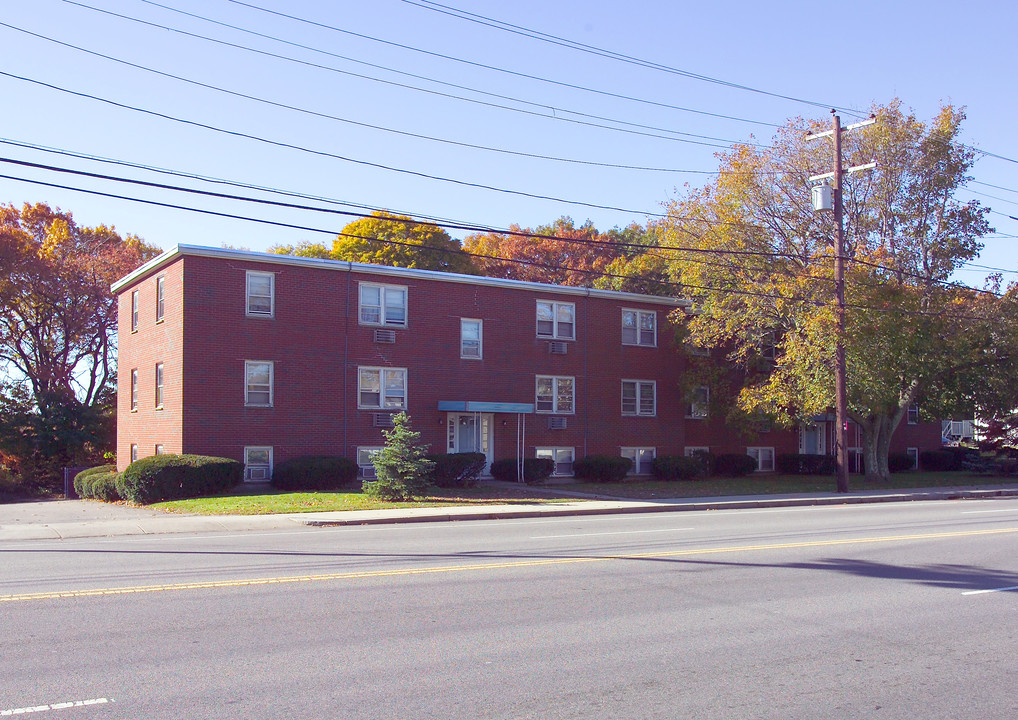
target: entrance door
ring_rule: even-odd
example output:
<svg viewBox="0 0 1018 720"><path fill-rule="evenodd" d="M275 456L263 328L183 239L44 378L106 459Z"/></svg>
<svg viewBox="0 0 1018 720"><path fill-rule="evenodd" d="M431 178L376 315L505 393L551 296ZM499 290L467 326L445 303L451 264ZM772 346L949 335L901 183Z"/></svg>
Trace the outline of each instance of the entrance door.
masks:
<svg viewBox="0 0 1018 720"><path fill-rule="evenodd" d="M800 427L800 454L815 455L822 455L826 454L826 444L825 440L826 432L826 422L819 422Z"/></svg>
<svg viewBox="0 0 1018 720"><path fill-rule="evenodd" d="M487 476L493 457L492 430L493 426L493 413L448 413L448 439L447 452L452 453L477 452L485 454L486 462L483 474Z"/></svg>

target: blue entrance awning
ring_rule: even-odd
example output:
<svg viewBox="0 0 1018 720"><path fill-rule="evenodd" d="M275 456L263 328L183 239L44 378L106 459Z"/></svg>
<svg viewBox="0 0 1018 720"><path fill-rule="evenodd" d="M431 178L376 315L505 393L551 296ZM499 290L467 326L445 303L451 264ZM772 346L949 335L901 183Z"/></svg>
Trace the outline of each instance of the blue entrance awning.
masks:
<svg viewBox="0 0 1018 720"><path fill-rule="evenodd" d="M438 411L459 412L506 413L523 413L528 414L534 412L534 405L525 403L488 402L468 401L438 401Z"/></svg>

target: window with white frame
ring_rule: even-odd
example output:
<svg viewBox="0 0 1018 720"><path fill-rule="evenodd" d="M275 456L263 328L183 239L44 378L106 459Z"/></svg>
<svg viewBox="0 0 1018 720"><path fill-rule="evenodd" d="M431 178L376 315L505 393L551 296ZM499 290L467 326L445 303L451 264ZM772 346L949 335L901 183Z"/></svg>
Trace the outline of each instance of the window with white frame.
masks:
<svg viewBox="0 0 1018 720"><path fill-rule="evenodd" d="M571 476L573 473L574 451L574 447L536 447L535 456L540 459L551 459L554 463L553 476Z"/></svg>
<svg viewBox="0 0 1018 720"><path fill-rule="evenodd" d="M271 479L273 463L273 448L269 446L249 446L244 448L244 482L266 482Z"/></svg>
<svg viewBox="0 0 1018 720"><path fill-rule="evenodd" d="M622 344L652 347L656 346L656 312L622 309Z"/></svg>
<svg viewBox="0 0 1018 720"><path fill-rule="evenodd" d="M919 467L919 449L916 447L909 447L906 449L906 453L912 462L910 469L913 470L917 470Z"/></svg>
<svg viewBox="0 0 1018 720"><path fill-rule="evenodd" d="M273 407L273 385L274 363L270 361L250 361L245 361L245 405L252 407Z"/></svg>
<svg viewBox="0 0 1018 720"><path fill-rule="evenodd" d="M138 407L138 390L139 392L138 384L139 378L137 369L132 369L131 372L130 407L131 411L137 411Z"/></svg>
<svg viewBox="0 0 1018 720"><path fill-rule="evenodd" d="M137 444L130 444L130 462L134 462L138 460L138 448Z"/></svg>
<svg viewBox="0 0 1018 720"><path fill-rule="evenodd" d="M656 381L622 380L622 414L629 416L656 416Z"/></svg>
<svg viewBox="0 0 1018 720"><path fill-rule="evenodd" d="M656 456L656 448L652 447L623 447L621 450L621 455L631 460L633 464L629 474L636 475L648 475L652 473L653 463Z"/></svg>
<svg viewBox="0 0 1018 720"><path fill-rule="evenodd" d="M702 453L710 453L710 446L686 446L684 449L684 456L689 457L694 457Z"/></svg>
<svg viewBox="0 0 1018 720"><path fill-rule="evenodd" d="M165 310L165 276L160 275L156 279L156 323L163 322Z"/></svg>
<svg viewBox="0 0 1018 720"><path fill-rule="evenodd" d="M685 417L692 419L704 419L708 417L709 399L709 388L705 386L701 386L694 389L691 395L691 401L686 407Z"/></svg>
<svg viewBox="0 0 1018 720"><path fill-rule="evenodd" d="M574 414L574 384L574 377L536 376L536 412L541 413L564 414Z"/></svg>
<svg viewBox="0 0 1018 720"><path fill-rule="evenodd" d="M482 359L482 353L483 321L478 319L461 318L461 358L476 359Z"/></svg>
<svg viewBox="0 0 1018 720"><path fill-rule="evenodd" d="M274 282L275 274L270 272L246 271L246 315L256 317L274 317Z"/></svg>
<svg viewBox="0 0 1018 720"><path fill-rule="evenodd" d="M537 337L564 340L570 340L575 339L575 305L571 303L565 303L549 301L537 301Z"/></svg>
<svg viewBox="0 0 1018 720"><path fill-rule="evenodd" d="M374 478L376 475L373 463L373 458L383 448L379 446L371 446L369 447L357 447L357 463L359 470L360 476L364 478Z"/></svg>
<svg viewBox="0 0 1018 720"><path fill-rule="evenodd" d="M773 447L747 447L747 454L755 460L757 464L756 472L773 472L775 468L775 455Z"/></svg>
<svg viewBox="0 0 1018 720"><path fill-rule="evenodd" d="M136 332L139 326L140 310L139 290L134 290L131 294L131 331Z"/></svg>
<svg viewBox="0 0 1018 720"><path fill-rule="evenodd" d="M915 425L919 423L919 408L918 404L914 403L909 405L907 411L907 424L911 425Z"/></svg>
<svg viewBox="0 0 1018 720"><path fill-rule="evenodd" d="M394 368L360 367L358 371L358 407L362 409L397 410L406 409L407 373L406 368Z"/></svg>
<svg viewBox="0 0 1018 720"><path fill-rule="evenodd" d="M155 402L154 404L156 409L163 409L164 393L164 367L163 363L157 363L155 366Z"/></svg>
<svg viewBox="0 0 1018 720"><path fill-rule="evenodd" d="M395 286L365 283L361 283L359 287L359 322L363 325L406 327L407 323L407 288L403 286Z"/></svg>
<svg viewBox="0 0 1018 720"><path fill-rule="evenodd" d="M161 444L155 444L154 449L154 454L157 456L165 454L164 451L164 446Z"/></svg>

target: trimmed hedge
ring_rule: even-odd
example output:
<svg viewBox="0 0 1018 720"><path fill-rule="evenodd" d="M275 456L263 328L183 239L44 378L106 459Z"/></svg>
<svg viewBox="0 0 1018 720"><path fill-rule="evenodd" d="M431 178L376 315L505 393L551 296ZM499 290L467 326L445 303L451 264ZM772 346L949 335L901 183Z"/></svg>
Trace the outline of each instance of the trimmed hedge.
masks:
<svg viewBox="0 0 1018 720"><path fill-rule="evenodd" d="M748 455L744 454L731 453L733 454L721 454L716 456L715 465L715 474L724 477L740 477L749 475L755 472L757 467L756 459Z"/></svg>
<svg viewBox="0 0 1018 720"><path fill-rule="evenodd" d="M705 464L700 458L676 455L663 455L655 458L652 464L653 475L659 480L668 481L693 480L707 475L707 468Z"/></svg>
<svg viewBox="0 0 1018 720"><path fill-rule="evenodd" d="M574 462L573 466L574 474L576 478L598 483L622 482L633 467L633 460L621 456L607 455L591 455Z"/></svg>
<svg viewBox="0 0 1018 720"><path fill-rule="evenodd" d="M836 467L836 456L828 455L796 454L780 454L775 457L776 468L779 473L797 475L829 475L834 474Z"/></svg>
<svg viewBox="0 0 1018 720"><path fill-rule="evenodd" d="M695 450L689 457L693 458L701 463L703 470L703 475L708 477L715 475L716 469L716 455L708 450Z"/></svg>
<svg viewBox="0 0 1018 720"><path fill-rule="evenodd" d="M548 458L524 458L523 465L524 481L528 484L541 484L554 473L555 465L554 461ZM494 461L489 470L492 476L496 480L515 483L518 479L517 468L517 459L507 458Z"/></svg>
<svg viewBox="0 0 1018 720"><path fill-rule="evenodd" d="M243 481L243 464L233 459L193 455L179 455L169 454L152 456L137 460L118 476L117 491L124 500L139 504L148 504L165 500L207 496L228 490Z"/></svg>
<svg viewBox="0 0 1018 720"><path fill-rule="evenodd" d="M358 468L355 462L346 457L306 456L283 461L274 466L271 481L272 486L281 490L302 491L329 491L355 487L357 483Z"/></svg>
<svg viewBox="0 0 1018 720"><path fill-rule="evenodd" d="M116 467L113 463L90 468L80 472L74 477L73 486L75 492L79 498L90 499L99 499L106 500L106 498L99 497L93 492L94 479L96 476L109 474L116 475ZM115 501L121 499L117 493L114 486L113 491L116 496L108 501Z"/></svg>
<svg viewBox="0 0 1018 720"><path fill-rule="evenodd" d="M914 461L912 457L906 453L889 453L888 458L888 469L890 473L898 473L914 469Z"/></svg>
<svg viewBox="0 0 1018 720"><path fill-rule="evenodd" d="M116 502L122 499L117 487L117 482L120 474L116 472L106 472L104 473L93 473L82 478L79 485L78 475L75 479L75 490L79 497L107 502Z"/></svg>
<svg viewBox="0 0 1018 720"><path fill-rule="evenodd" d="M427 459L434 463L431 479L432 484L444 488L474 487L486 463L486 456L482 453L452 453L427 455Z"/></svg>
<svg viewBox="0 0 1018 720"><path fill-rule="evenodd" d="M932 471L959 471L965 469L965 463L979 457L978 451L970 448L952 447L920 452L919 457L920 466L923 470Z"/></svg>

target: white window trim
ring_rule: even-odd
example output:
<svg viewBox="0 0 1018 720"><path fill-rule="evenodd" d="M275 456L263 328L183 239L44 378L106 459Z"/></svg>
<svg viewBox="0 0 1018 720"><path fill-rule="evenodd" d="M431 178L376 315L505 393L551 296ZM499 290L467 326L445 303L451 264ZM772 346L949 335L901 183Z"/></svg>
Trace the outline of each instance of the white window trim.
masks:
<svg viewBox="0 0 1018 720"><path fill-rule="evenodd" d="M257 480L253 481L249 479L249 468L254 467L259 468L264 466L260 464L252 466L249 462L249 453L253 451L267 451L268 455L268 460L267 475L264 479L265 482L271 480L274 465L273 458L273 446L245 446L243 454L244 462L244 482L261 482L264 480Z"/></svg>
<svg viewBox="0 0 1018 720"><path fill-rule="evenodd" d="M686 404L686 408L685 419L706 420L709 416L710 391L708 386L698 386L695 392L698 393L702 390L705 391L706 399L702 403L696 400L692 400ZM702 405L702 409L698 412L695 407Z"/></svg>
<svg viewBox="0 0 1018 720"><path fill-rule="evenodd" d="M913 458L913 466L909 469L914 470L919 470L919 447L906 447L906 454L912 458Z"/></svg>
<svg viewBox="0 0 1018 720"><path fill-rule="evenodd" d="M357 461L360 477L365 478L372 478L376 477L374 467L371 459L373 455L383 449L382 446L358 446L356 449L357 457Z"/></svg>
<svg viewBox="0 0 1018 720"><path fill-rule="evenodd" d="M275 282L275 273L271 272L256 271L246 270L245 287L245 313L247 317L270 318L274 318ZM251 306L252 293L251 292L251 279L255 277L269 278L269 313L252 311Z"/></svg>
<svg viewBox="0 0 1018 720"><path fill-rule="evenodd" d="M155 320L156 324L163 323L165 316L165 275L159 275L156 279L156 292L155 315Z"/></svg>
<svg viewBox="0 0 1018 720"><path fill-rule="evenodd" d="M912 403L907 407L906 415L907 425L919 425L919 407L917 403Z"/></svg>
<svg viewBox="0 0 1018 720"><path fill-rule="evenodd" d="M397 412L408 408L408 374L406 368L394 367L361 366L357 367L357 409L374 410L388 412ZM401 372L403 381L403 404L399 406L387 406L386 399L385 372ZM363 404L361 399L362 391L361 381L363 372L377 372L379 379L379 405L369 405Z"/></svg>
<svg viewBox="0 0 1018 720"><path fill-rule="evenodd" d="M154 444L154 455L157 456L165 454L164 444L160 443Z"/></svg>
<svg viewBox="0 0 1018 720"><path fill-rule="evenodd" d="M632 308L622 308L622 344L626 346L639 347L657 347L657 313L654 311L641 310ZM627 342L625 339L625 317L626 313L636 313L636 342ZM652 342L648 343L642 342L642 333L641 316L648 315L653 316L653 337Z"/></svg>
<svg viewBox="0 0 1018 720"><path fill-rule="evenodd" d="M541 453L550 453L554 464L554 468L552 476L561 477L568 477L574 474L572 469L576 460L575 453L575 447L563 446L541 446L535 448L535 457L541 458ZM570 458L570 473L559 472L559 462L558 455L560 451L568 451Z"/></svg>
<svg viewBox="0 0 1018 720"><path fill-rule="evenodd" d="M774 446L752 446L746 448L746 454L755 459L757 464L757 468L754 472L772 472L776 469ZM770 453L769 467L762 467L762 453L759 451L766 451ZM757 455L754 457L751 451L757 451Z"/></svg>
<svg viewBox="0 0 1018 720"><path fill-rule="evenodd" d="M250 407L274 407L274 361L245 360L245 384L244 388L245 406ZM251 393L250 370L253 365L268 365L268 393L269 397L267 403L256 403L251 401L250 397Z"/></svg>
<svg viewBox="0 0 1018 720"><path fill-rule="evenodd" d="M138 331L140 320L140 298L138 289L131 292L131 332L134 333Z"/></svg>
<svg viewBox="0 0 1018 720"><path fill-rule="evenodd" d="M550 334L541 332L538 323L535 304L535 330L537 337L544 339L561 340L576 340L576 310L575 303L568 303L549 300L539 300L536 301L537 304L550 304L552 307L552 318L553 328ZM572 334L568 336L560 335L559 324L558 310L562 307L568 307L571 309L572 321Z"/></svg>
<svg viewBox="0 0 1018 720"><path fill-rule="evenodd" d="M131 385L130 392L130 408L131 412L138 412L139 394L139 380L138 369L131 369L131 377L130 381Z"/></svg>
<svg viewBox="0 0 1018 720"><path fill-rule="evenodd" d="M571 376L561 376L537 375L535 379L535 413L540 414L574 415L576 408L576 384L575 377ZM553 388L552 395L553 409L537 410L538 394L538 385L542 379L549 379L553 381ZM559 407L559 394L558 389L559 381L567 380L571 382L572 386L571 409L562 411Z"/></svg>
<svg viewBox="0 0 1018 720"><path fill-rule="evenodd" d="M129 450L130 454L130 462L135 462L138 458L138 448L137 444L132 443Z"/></svg>
<svg viewBox="0 0 1018 720"><path fill-rule="evenodd" d="M695 453L700 452L710 453L710 446L684 446L684 457L693 457Z"/></svg>
<svg viewBox="0 0 1018 720"><path fill-rule="evenodd" d="M358 324L365 326L395 328L408 328L409 310L409 295L407 286L364 282L360 282L358 288ZM364 306L362 292L364 288L379 288L379 322L373 322L364 320L362 312ZM386 290L394 290L403 292L403 321L393 321L386 317Z"/></svg>
<svg viewBox="0 0 1018 720"><path fill-rule="evenodd" d="M465 359L478 360L483 359L483 320L474 318L460 318L460 358ZM476 323L478 328L478 340L477 355L465 354L465 337L463 332L465 323Z"/></svg>
<svg viewBox="0 0 1018 720"><path fill-rule="evenodd" d="M622 415L628 417L656 417L656 409L657 405L656 392L656 381L629 379L622 379L621 399L622 403ZM652 386L653 392L653 406L652 411L648 413L643 411L641 405L641 386L650 384ZM636 408L634 412L627 412L624 405L625 401L625 384L630 383L635 384L635 393Z"/></svg>
<svg viewBox="0 0 1018 720"><path fill-rule="evenodd" d="M653 461L656 457L656 447L642 447L632 446L630 447L621 447L620 452L621 456L630 458L633 462L632 468L628 474L631 475L648 475L652 474ZM640 472L639 463L639 458L641 454L648 451L651 453L651 460L650 465L644 472Z"/></svg>
<svg viewBox="0 0 1018 720"><path fill-rule="evenodd" d="M159 410L163 409L165 400L165 370L164 363L160 362L155 364L155 395L154 399L155 403L155 409Z"/></svg>

